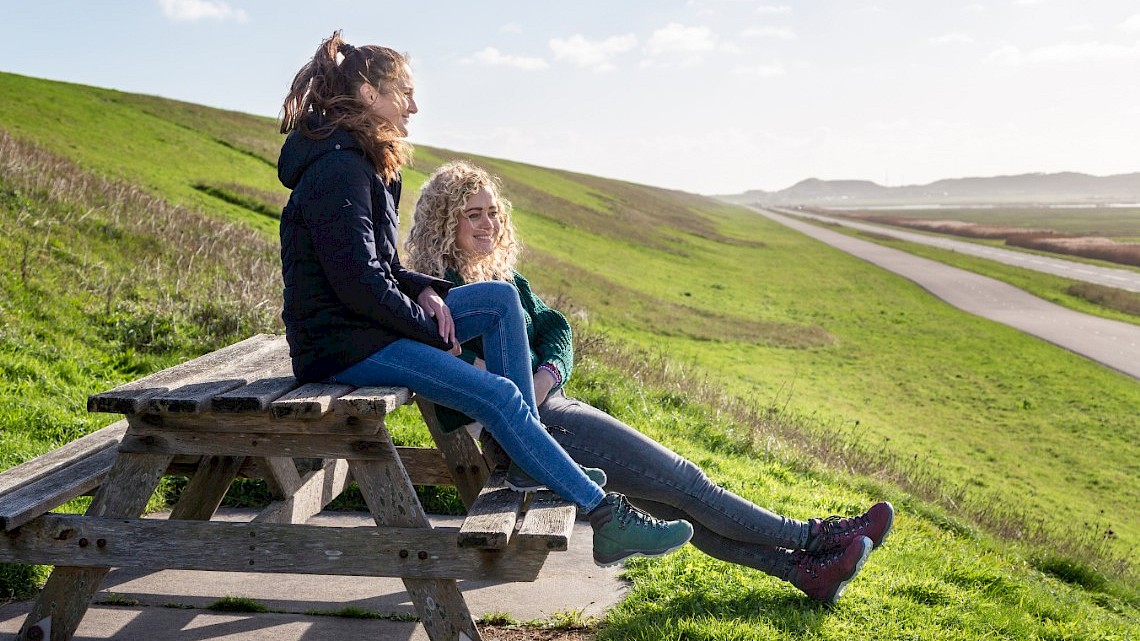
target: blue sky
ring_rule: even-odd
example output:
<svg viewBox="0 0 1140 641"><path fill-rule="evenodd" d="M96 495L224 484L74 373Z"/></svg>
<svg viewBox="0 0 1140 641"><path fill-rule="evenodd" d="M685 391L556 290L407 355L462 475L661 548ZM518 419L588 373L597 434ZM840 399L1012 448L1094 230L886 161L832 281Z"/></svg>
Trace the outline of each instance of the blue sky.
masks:
<svg viewBox="0 0 1140 641"><path fill-rule="evenodd" d="M707 194L783 188L805 178L865 179L888 185L921 184L943 178L1073 170L1098 175L1140 171L1140 0L981 0L824 0L797 2L746 0L528 2L524 1L448 2L173 0L59 1L8 3L0 27L0 70L172 98L276 117L288 83L323 38L340 28L353 44L381 43L411 54L421 111L411 122L411 142Z"/></svg>

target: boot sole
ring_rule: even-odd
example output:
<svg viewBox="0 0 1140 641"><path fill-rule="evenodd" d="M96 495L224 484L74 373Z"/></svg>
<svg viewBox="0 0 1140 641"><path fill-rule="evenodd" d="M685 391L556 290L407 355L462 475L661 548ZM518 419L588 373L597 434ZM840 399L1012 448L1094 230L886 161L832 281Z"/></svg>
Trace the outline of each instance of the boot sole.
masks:
<svg viewBox="0 0 1140 641"><path fill-rule="evenodd" d="M665 556L683 547L688 541L660 552L643 552L639 551L621 555L612 560L602 560L595 556L594 561L595 565L599 567L611 567L619 564L626 560L639 557L648 558L660 557Z"/></svg>
<svg viewBox="0 0 1140 641"><path fill-rule="evenodd" d="M547 489L545 485L536 485L530 486L516 485L508 480L504 483L509 489L515 492L535 492L545 490Z"/></svg>
<svg viewBox="0 0 1140 641"><path fill-rule="evenodd" d="M651 558L664 556L676 551L688 543L692 536L691 533L686 540L676 545L662 551L640 551L626 552L611 558L600 558L595 552L593 556L594 563L599 567L611 567L617 565L626 560L638 557Z"/></svg>
<svg viewBox="0 0 1140 641"><path fill-rule="evenodd" d="M869 557L870 554L874 547L873 541L866 537L862 537L863 549L861 556L852 574L845 580L839 583L835 591L825 602L829 605L835 605L848 585L859 573Z"/></svg>

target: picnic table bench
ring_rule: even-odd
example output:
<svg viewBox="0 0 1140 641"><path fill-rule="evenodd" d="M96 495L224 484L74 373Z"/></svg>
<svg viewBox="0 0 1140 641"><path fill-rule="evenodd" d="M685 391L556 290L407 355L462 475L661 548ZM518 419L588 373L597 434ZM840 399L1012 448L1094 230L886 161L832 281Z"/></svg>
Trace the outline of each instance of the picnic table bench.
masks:
<svg viewBox="0 0 1140 641"><path fill-rule="evenodd" d="M110 567L400 577L432 641L482 638L455 580L468 578L533 582L550 551L566 550L576 514L574 506L547 492L522 495L504 486L505 457L492 440L475 441L467 430L442 433L432 403L414 398L437 446L433 448L396 447L385 428L385 415L413 399L407 388L300 384L292 377L285 338L262 334L89 398L88 411L124 414L125 419L0 474L0 562L55 565L16 639L70 640ZM264 479L274 500L249 522L210 521L232 482L240 476ZM431 527L415 492L414 485L454 485L468 511L460 529ZM352 482L357 483L377 527L331 527L306 524ZM189 481L167 519L139 518L163 475L189 476ZM52 513L62 503L95 491L85 515Z"/></svg>

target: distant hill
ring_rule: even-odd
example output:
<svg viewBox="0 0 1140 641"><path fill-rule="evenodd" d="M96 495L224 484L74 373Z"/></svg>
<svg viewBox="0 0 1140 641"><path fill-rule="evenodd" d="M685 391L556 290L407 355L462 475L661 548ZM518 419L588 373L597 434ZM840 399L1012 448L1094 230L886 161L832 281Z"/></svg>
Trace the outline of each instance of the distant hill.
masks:
<svg viewBox="0 0 1140 641"><path fill-rule="evenodd" d="M797 204L826 205L960 204L983 203L1140 203L1140 172L1100 177L1074 172L1036 173L1007 176L946 179L923 185L886 187L870 181L850 180L822 180L811 178L779 191L750 190L741 194L716 196L724 201L740 204L791 205Z"/></svg>

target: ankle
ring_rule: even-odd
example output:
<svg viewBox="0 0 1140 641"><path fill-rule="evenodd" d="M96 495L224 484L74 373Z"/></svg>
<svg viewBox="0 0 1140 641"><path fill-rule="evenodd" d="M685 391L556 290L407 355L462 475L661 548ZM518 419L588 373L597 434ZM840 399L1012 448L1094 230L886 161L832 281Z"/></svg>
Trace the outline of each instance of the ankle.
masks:
<svg viewBox="0 0 1140 641"><path fill-rule="evenodd" d="M587 515L594 530L598 529L609 523L613 517L612 510L612 500L610 494L607 494L598 505L588 512Z"/></svg>

